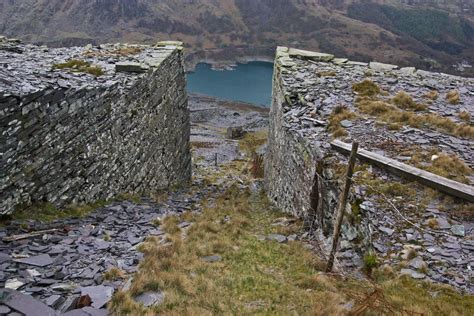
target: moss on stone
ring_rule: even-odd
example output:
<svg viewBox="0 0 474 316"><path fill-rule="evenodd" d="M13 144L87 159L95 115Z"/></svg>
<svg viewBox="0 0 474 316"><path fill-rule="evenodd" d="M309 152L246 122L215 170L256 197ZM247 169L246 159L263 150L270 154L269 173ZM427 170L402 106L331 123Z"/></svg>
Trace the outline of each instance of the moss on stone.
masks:
<svg viewBox="0 0 474 316"><path fill-rule="evenodd" d="M74 205L70 205L64 208L59 208L48 202L40 202L29 205L24 204L18 205L10 216L11 219L20 221L33 220L44 222L50 222L59 219L66 218L83 217L87 215L92 211L105 206L108 202L104 200L100 200L93 203Z"/></svg>
<svg viewBox="0 0 474 316"><path fill-rule="evenodd" d="M61 69L68 70L72 72L78 72L87 73L96 76L100 76L104 74L104 73L101 67L92 65L88 62L82 60L72 59L64 63L55 64L53 65L53 69Z"/></svg>

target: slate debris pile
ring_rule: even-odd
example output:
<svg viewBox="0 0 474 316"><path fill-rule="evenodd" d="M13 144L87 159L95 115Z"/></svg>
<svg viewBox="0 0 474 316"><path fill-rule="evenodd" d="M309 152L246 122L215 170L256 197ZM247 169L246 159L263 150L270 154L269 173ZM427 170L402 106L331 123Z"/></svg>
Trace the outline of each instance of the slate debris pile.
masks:
<svg viewBox="0 0 474 316"><path fill-rule="evenodd" d="M137 266L143 256L136 248L147 236L164 236L163 231L152 222L156 219L171 214L178 214L188 211L200 211L200 199L212 193L221 192L214 186L204 186L197 180L196 185L201 187L196 193L183 190L170 194L167 200L158 204L144 198L138 205L129 201L115 202L106 207L94 211L84 218L59 220L46 224L33 221L25 222L29 230L34 231L57 228L58 232L11 242L0 241L0 286L7 288L0 295L0 311L9 309L28 315L39 315L29 312L37 305L45 311L60 313L74 312L74 315L105 315L105 307L115 291L130 282L125 279L106 281L103 274L114 267L123 271L127 277L137 270ZM0 229L0 238L24 233L25 223L14 222ZM161 302L163 298L161 293L149 292L137 297L137 301L150 305ZM90 300L90 306L81 306L81 301L86 303ZM20 300L25 304L14 304L10 302ZM14 297L8 301L5 296ZM182 226L190 225L183 221Z"/></svg>
<svg viewBox="0 0 474 316"><path fill-rule="evenodd" d="M330 144L333 137L328 130L329 119L335 108L342 106L357 114L356 95L351 86L368 79L376 84L383 92L382 98L394 97L398 92L403 91L412 96L415 102L426 104L428 113L436 113L457 123L464 123L458 114L463 111L474 117L474 79L441 74L377 63L354 62L331 55L280 47L277 51L273 89L273 101L270 117L269 141L265 163L266 186L270 197L280 208L309 221L317 231L314 235L327 243L334 221L334 209L338 202L340 187L336 180L336 165L346 166L347 158L333 151ZM338 255L341 265L355 270L364 265L363 257L370 249L375 251L381 263L394 267L400 264L409 264L402 272L418 279L424 279L449 284L463 290L474 293L473 275L474 263L474 223L471 218L456 216L456 212L443 211L443 206L436 200L425 209L403 202L405 197L400 196L395 203L402 206L395 210L377 194L369 193L366 187L354 186L351 203L347 205L347 215L342 230L343 237ZM470 167L474 168L474 149L472 139L450 135L428 126L417 128L402 125L400 129L390 129L384 124L377 123L375 119L360 119L356 118L340 121L347 134L342 140L359 142L360 147L406 163L410 157L403 157L396 151L399 145L414 145L422 151L428 151L434 147L440 152L455 155ZM384 182L402 182L399 178L375 167L370 167L370 171ZM455 90L459 95L458 104L451 104L447 99L449 92ZM436 89L437 98L426 97ZM473 176L467 178L474 185ZM423 186L418 193L423 194Z"/></svg>

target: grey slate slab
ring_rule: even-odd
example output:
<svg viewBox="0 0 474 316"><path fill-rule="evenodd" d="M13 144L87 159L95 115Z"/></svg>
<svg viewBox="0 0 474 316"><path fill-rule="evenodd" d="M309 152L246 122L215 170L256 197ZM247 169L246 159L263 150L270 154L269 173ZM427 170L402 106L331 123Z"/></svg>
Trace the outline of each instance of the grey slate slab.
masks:
<svg viewBox="0 0 474 316"><path fill-rule="evenodd" d="M26 295L14 290L4 289L0 289L0 296L2 299L2 303L10 308L27 316L52 316L56 315L56 311L49 307L45 304L39 301L28 295Z"/></svg>
<svg viewBox="0 0 474 316"><path fill-rule="evenodd" d="M135 299L138 303L142 303L145 307L149 307L149 306L161 304L164 300L164 294L160 292L145 292L136 297Z"/></svg>
<svg viewBox="0 0 474 316"><path fill-rule="evenodd" d="M99 286L95 286L83 287L79 290L81 290L81 296L88 295L91 297L92 303L92 307L99 308L99 309L108 303L110 300L114 291L112 287L100 285Z"/></svg>
<svg viewBox="0 0 474 316"><path fill-rule="evenodd" d="M44 255L41 255L25 258L13 260L16 262L31 265L42 267L48 266L49 265L53 263L53 261L51 257L47 254L42 254Z"/></svg>

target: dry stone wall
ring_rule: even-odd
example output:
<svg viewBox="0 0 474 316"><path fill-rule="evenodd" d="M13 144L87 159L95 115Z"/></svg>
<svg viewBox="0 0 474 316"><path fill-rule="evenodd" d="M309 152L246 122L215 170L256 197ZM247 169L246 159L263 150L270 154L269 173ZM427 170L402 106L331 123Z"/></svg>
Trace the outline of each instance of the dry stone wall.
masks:
<svg viewBox="0 0 474 316"><path fill-rule="evenodd" d="M0 42L0 156L1 160L0 181L0 213L5 214L13 211L17 205L48 202L60 207L68 204L90 202L110 198L121 193L141 193L153 191L189 181L191 176L191 160L189 144L190 128L182 50L180 42L161 43L155 47L144 46L108 45L55 49L22 44L3 38ZM105 74L97 76L71 69L53 69L53 65L79 59L101 68Z"/></svg>
<svg viewBox="0 0 474 316"><path fill-rule="evenodd" d="M431 168L439 157L455 157L453 161L465 164L463 182L473 186L474 151L472 130L474 113L474 79L465 78L407 68L400 69L395 65L356 62L326 54L278 47L273 80L273 99L270 115L270 126L268 144L265 160L265 182L268 196L279 208L303 219L323 249L329 244L339 195L342 188L347 157L333 150L330 144L334 137L331 129L336 127L344 131L337 137L346 142L358 141L361 148L422 168ZM445 283L474 292L471 280L474 263L474 227L468 209L473 207L468 202L456 200L428 190L421 185L407 181L378 168L358 161L342 230L342 239L337 257L339 267L362 268L364 255L374 253L381 264L403 267L399 272L415 278ZM424 104L423 110L411 111L409 115L436 117L449 126L462 127L467 133L455 133L453 129L426 123L413 126L406 122L395 127L375 115L363 112L357 103L360 96L351 87L367 79L380 88L375 105L384 104L393 110L402 112L393 99L401 90L418 104ZM332 121L337 110L352 114L339 121ZM457 97L455 102L449 100L454 90ZM454 164L445 168L455 169ZM426 161L418 161L424 155Z"/></svg>

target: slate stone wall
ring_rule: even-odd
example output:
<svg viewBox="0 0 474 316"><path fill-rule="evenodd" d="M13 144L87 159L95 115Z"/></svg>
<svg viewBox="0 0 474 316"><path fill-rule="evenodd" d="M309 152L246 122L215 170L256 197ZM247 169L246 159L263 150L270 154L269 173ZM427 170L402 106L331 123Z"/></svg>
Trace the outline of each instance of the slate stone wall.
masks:
<svg viewBox="0 0 474 316"><path fill-rule="evenodd" d="M268 196L279 208L305 220L316 228L323 228L325 232L329 232L332 228L334 213L337 201L339 187L332 177L330 170L331 159L328 144L310 140L304 137L298 132L299 127L292 125L288 120L288 112L298 110L298 106L294 104L290 105L290 101L282 86L281 70L286 71L276 62L273 83L273 99L270 114L270 124L267 150L265 160L265 181Z"/></svg>
<svg viewBox="0 0 474 316"><path fill-rule="evenodd" d="M0 214L12 212L17 205L48 201L59 207L74 203L82 203L111 198L120 193L142 193L157 190L189 181L191 176L191 160L189 144L190 128L182 53L180 49L168 49L165 59L156 67L149 67L146 73L136 75L134 80L126 79L79 87L54 84L33 93L18 96L6 91L0 93L1 160L0 181Z"/></svg>

